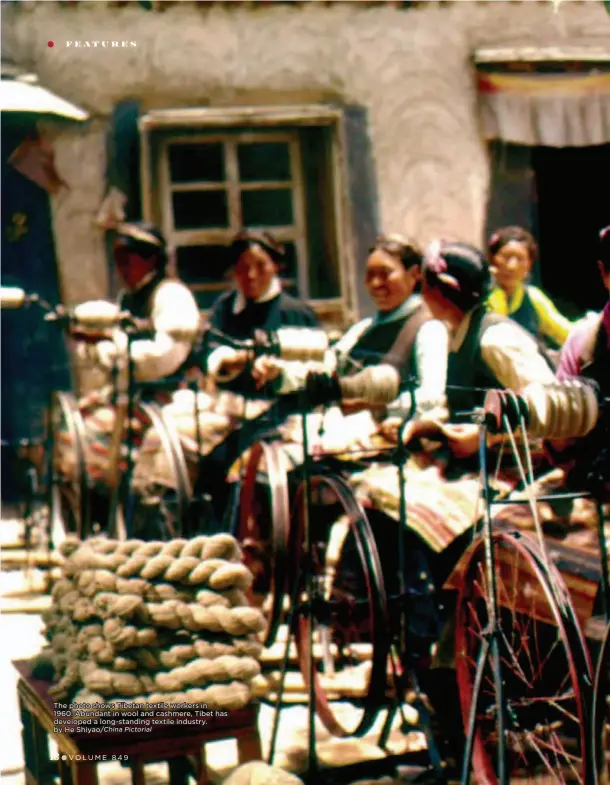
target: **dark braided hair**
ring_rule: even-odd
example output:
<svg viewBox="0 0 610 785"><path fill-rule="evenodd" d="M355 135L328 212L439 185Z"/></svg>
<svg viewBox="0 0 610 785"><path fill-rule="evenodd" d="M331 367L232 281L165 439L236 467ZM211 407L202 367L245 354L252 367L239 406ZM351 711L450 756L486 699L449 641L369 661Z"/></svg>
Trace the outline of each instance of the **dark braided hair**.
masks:
<svg viewBox="0 0 610 785"><path fill-rule="evenodd" d="M283 261L285 252L284 246L269 232L246 229L242 229L234 237L228 249L227 257L228 267L234 266L245 251L254 246L260 246L271 258L278 266Z"/></svg>
<svg viewBox="0 0 610 785"><path fill-rule="evenodd" d="M382 251L387 254L400 261L407 270L414 266L421 267L423 260L423 252L416 242L406 236L398 234L391 234L387 235L381 235L376 238L375 243L369 248L369 255L377 251Z"/></svg>

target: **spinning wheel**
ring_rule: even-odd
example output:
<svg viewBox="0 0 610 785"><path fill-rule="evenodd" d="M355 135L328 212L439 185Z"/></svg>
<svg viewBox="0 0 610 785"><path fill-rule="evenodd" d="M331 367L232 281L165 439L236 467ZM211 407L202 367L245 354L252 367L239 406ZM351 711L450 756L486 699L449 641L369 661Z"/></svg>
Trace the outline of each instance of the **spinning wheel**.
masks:
<svg viewBox="0 0 610 785"><path fill-rule="evenodd" d="M84 539L90 534L89 507L89 489L86 468L86 438L84 422L75 398L71 393L58 392L53 395L49 418L48 483L49 523L52 542L57 545L70 533ZM68 445L72 458L69 465L61 465L60 460L66 451L60 448Z"/></svg>
<svg viewBox="0 0 610 785"><path fill-rule="evenodd" d="M539 774L551 777L553 782L586 784L596 782L594 751L590 736L591 661L566 586L548 554L537 505L541 498L534 497L532 461L527 438L519 451L512 428L518 427L538 437L565 439L586 436L594 428L598 414L597 398L592 388L581 381L545 386L531 385L519 396L507 391L489 391L484 406L486 426L494 433L504 432L519 469L527 503L533 515L536 537L500 530L492 524L489 488L485 480L484 493L487 509L482 536L474 542L461 578L457 612L456 645L456 666L464 724L468 729L463 784L469 781L470 764L478 781L501 785L518 773L536 781ZM484 430L480 442L482 477L487 478Z"/></svg>
<svg viewBox="0 0 610 785"><path fill-rule="evenodd" d="M315 710L326 728L337 737L362 736L371 728L383 703L386 691L389 636L384 583L374 538L364 512L347 484L338 477L314 476L310 481L316 513L309 522L311 542L311 597L301 576L297 588L297 602L311 602L313 612L300 615L295 634L299 665L305 682L308 686L312 638L314 660L323 662L324 674L314 665ZM294 509L294 575L304 576L308 573L302 562L308 555L304 546L307 506L305 487L301 485L297 492ZM333 693L349 701L348 711L342 711L343 705L333 702ZM319 502L329 509L330 516L325 516ZM337 505L343 514L337 519Z"/></svg>
<svg viewBox="0 0 610 785"><path fill-rule="evenodd" d="M497 618L500 628L500 654L506 723L505 729L507 774L527 776L526 781L535 781L538 774L552 776L555 783L591 783L591 762L587 737L586 692L591 682L591 666L577 622L569 604L562 608L557 601L553 585L562 582L559 573L545 562L531 537L517 533L495 532L493 538L498 607ZM493 785L499 782L497 764L498 742L498 717L493 659L489 658L480 674L480 691L475 683L478 659L483 647L488 645L493 612L484 540L478 540L471 553L462 579L458 602L456 638L456 667L463 718L467 726L472 702L477 700L475 733L472 764L476 781Z"/></svg>
<svg viewBox="0 0 610 785"><path fill-rule="evenodd" d="M235 535L242 548L244 562L255 576L249 594L252 605L264 608L268 626L259 634L264 646L269 646L274 643L280 623L288 579L287 564L290 524L290 516L287 471L280 443L259 442L252 446L240 488L239 505L239 517ZM268 480L266 490L256 481L263 459Z"/></svg>
<svg viewBox="0 0 610 785"><path fill-rule="evenodd" d="M161 458L165 464L172 485L162 490L157 486L144 493L134 486L133 478L122 507L131 505L131 519L133 523L133 537L145 540L168 540L188 535L186 523L189 501L192 496L192 490L185 459L180 444L178 435L172 423L164 416L160 407L154 403L139 403L139 409L159 437L162 454ZM120 539L124 534L124 522L125 510L119 509L116 522L117 534Z"/></svg>

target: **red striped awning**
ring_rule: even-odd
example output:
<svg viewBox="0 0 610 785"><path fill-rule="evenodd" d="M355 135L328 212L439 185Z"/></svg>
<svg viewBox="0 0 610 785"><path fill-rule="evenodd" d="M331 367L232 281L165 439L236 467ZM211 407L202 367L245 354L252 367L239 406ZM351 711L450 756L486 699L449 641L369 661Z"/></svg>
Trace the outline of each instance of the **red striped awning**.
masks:
<svg viewBox="0 0 610 785"><path fill-rule="evenodd" d="M481 94L509 94L527 96L582 96L603 93L610 93L610 73L568 73L550 74L542 73L522 74L490 73L478 72L478 89Z"/></svg>

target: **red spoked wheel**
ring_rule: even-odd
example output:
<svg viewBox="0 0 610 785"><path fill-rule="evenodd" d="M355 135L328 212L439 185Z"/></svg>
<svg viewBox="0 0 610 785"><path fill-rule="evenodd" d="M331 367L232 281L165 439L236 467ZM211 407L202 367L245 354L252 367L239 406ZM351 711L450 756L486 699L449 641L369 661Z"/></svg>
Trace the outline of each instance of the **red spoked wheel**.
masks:
<svg viewBox="0 0 610 785"><path fill-rule="evenodd" d="M546 566L533 540L518 533L494 532L493 540L500 635L500 659L506 718L506 766L508 774L522 782L540 782L539 776L550 778L544 782L585 784L593 782L588 727L587 705L591 679L591 666L574 615L566 605L566 593L558 603L553 585L561 586L561 578L555 568ZM474 686L478 657L492 620L491 600L484 540L479 540L473 547L461 579L457 610L456 645L456 667L463 720L466 729L473 701L477 705L473 744L472 770L478 783L497 785L498 732L493 657L488 657L477 696Z"/></svg>
<svg viewBox="0 0 610 785"><path fill-rule="evenodd" d="M67 392L58 392L53 395L49 415L50 445L48 457L48 496L50 537L56 548L67 535L75 535L83 540L90 534L89 507L89 487L86 468L86 434L83 419L74 395Z"/></svg>
<svg viewBox="0 0 610 785"><path fill-rule="evenodd" d="M309 688L310 632L313 636L315 710L325 727L336 737L363 736L372 726L385 699L390 633L384 583L374 538L365 514L348 485L338 477L314 476L311 480L313 514L310 518L312 598L307 596L305 537L306 495L303 484L298 490L293 511L295 574L301 576L297 602L311 602L311 615L301 612L296 629L297 657L305 683Z"/></svg>
<svg viewBox="0 0 610 785"><path fill-rule="evenodd" d="M258 441L251 449L240 487L239 496L239 515L235 535L242 549L243 560L255 578L249 593L251 604L264 610L267 624L260 637L264 646L271 646L275 641L282 617L283 603L288 587L287 559L290 527L290 513L287 469L280 442L267 443ZM263 463L267 480L266 484L258 483L259 472Z"/></svg>
<svg viewBox="0 0 610 785"><path fill-rule="evenodd" d="M593 742L595 769L598 775L600 784L610 782L610 684L610 624L607 624L605 633L597 662L593 702Z"/></svg>

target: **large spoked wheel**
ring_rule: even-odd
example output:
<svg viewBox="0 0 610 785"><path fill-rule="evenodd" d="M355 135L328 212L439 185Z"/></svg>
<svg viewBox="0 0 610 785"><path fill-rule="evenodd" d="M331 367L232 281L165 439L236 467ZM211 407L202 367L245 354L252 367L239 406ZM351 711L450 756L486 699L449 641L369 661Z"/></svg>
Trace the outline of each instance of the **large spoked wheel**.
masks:
<svg viewBox="0 0 610 785"><path fill-rule="evenodd" d="M570 602L560 585L561 579L556 569L545 565L535 543L529 537L509 532L495 532L493 538L500 636L500 660L506 715L506 768L509 776L519 777L519 782L540 782L539 776L550 777L549 783L592 783L590 746L587 736L587 684L591 685L591 667L575 615L566 604ZM476 782L497 785L498 713L495 696L494 659L490 656L483 671L479 690L475 689L475 673L483 640L488 636L491 617L491 598L484 541L480 540L474 546L461 580L457 610L456 645L456 666L463 720L466 729L472 703L476 702L476 722L474 732L472 766ZM553 586L559 587L560 606Z"/></svg>
<svg viewBox="0 0 610 785"><path fill-rule="evenodd" d="M383 579L376 546L367 518L348 485L339 477L315 476L311 479L313 510L309 523L311 536L311 573L312 597L307 596L307 554L305 550L305 531L307 504L304 485L297 490L293 517L295 573L300 579L297 603L312 602L311 619L305 613L299 616L295 637L299 664L305 683L309 687L310 640L313 640L315 709L320 719L330 733L338 737L361 736L367 733L375 721L386 692L389 643L389 620Z"/></svg>
<svg viewBox="0 0 610 785"><path fill-rule="evenodd" d="M49 446L47 459L49 520L51 542L55 548L70 534L85 539L90 533L89 508L89 487L87 478L85 449L86 441L85 425L75 397L69 392L56 392L51 402L49 422Z"/></svg>
<svg viewBox="0 0 610 785"><path fill-rule="evenodd" d="M597 662L593 703L593 744L595 768L599 778L599 783L608 783L610 779L610 763L608 756L610 749L610 733L609 729L610 721L610 624L607 626Z"/></svg>
<svg viewBox="0 0 610 785"><path fill-rule="evenodd" d="M265 629L259 635L264 646L271 646L275 641L282 617L283 602L287 592L287 559L290 524L290 513L287 470L280 443L257 442L251 449L239 490L239 514L235 535L241 546L244 562L254 576L254 581L249 592L251 604L263 609L267 623ZM266 485L258 483L259 470L263 461L267 480Z"/></svg>
<svg viewBox="0 0 610 785"><path fill-rule="evenodd" d="M140 408L149 425L154 428L159 438L159 444L171 483L168 487L155 487L143 494L132 485L129 489L128 497L120 508L116 518L114 535L119 539L126 537L126 520L130 515L132 526L132 536L146 541L155 540L165 541L188 535L187 517L189 501L192 497L191 485L184 456L177 433L170 422L164 416L160 407L153 403L141 403Z"/></svg>

